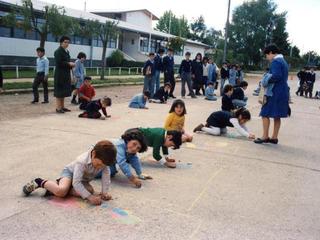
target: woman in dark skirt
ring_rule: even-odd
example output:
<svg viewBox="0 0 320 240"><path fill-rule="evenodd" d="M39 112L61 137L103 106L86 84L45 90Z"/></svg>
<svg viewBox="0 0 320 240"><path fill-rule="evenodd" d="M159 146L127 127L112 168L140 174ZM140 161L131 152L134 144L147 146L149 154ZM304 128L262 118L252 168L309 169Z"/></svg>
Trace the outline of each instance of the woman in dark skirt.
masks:
<svg viewBox="0 0 320 240"><path fill-rule="evenodd" d="M262 106L260 114L262 118L263 126L263 137L255 140L255 143L267 143L278 144L278 134L280 129L281 123L281 118L286 118L289 114L289 90L287 80L288 82L288 65L284 59L282 54L280 54L280 51L276 45L270 45L265 48L264 53L266 57L271 63L270 71L269 73L273 75L268 82L266 88L266 103ZM274 118L274 126L273 133L271 139L269 136L270 118Z"/></svg>
<svg viewBox="0 0 320 240"><path fill-rule="evenodd" d="M71 96L71 75L70 70L76 65L70 61L70 57L69 52L67 49L69 45L70 41L70 37L63 36L60 40L60 47L54 52L55 64L56 68L54 74L54 95L56 98L56 113L63 113L71 111L64 107L64 98Z"/></svg>
<svg viewBox="0 0 320 240"><path fill-rule="evenodd" d="M201 95L200 92L201 86L203 86L203 70L202 57L201 53L198 53L192 63L192 71L193 87L196 91L196 95Z"/></svg>

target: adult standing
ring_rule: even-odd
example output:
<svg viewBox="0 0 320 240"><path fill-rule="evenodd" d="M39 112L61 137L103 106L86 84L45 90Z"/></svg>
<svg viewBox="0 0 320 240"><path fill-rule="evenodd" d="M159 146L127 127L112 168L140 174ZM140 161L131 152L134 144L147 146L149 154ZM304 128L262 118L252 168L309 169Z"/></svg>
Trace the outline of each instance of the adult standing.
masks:
<svg viewBox="0 0 320 240"><path fill-rule="evenodd" d="M40 84L42 83L44 94L44 101L41 103L45 104L49 103L48 94L48 85L49 65L49 61L45 55L45 49L39 46L36 50L38 58L36 60L36 75L34 79L32 87L33 87L33 101L30 103L34 104L39 102L39 94L38 89Z"/></svg>
<svg viewBox="0 0 320 240"><path fill-rule="evenodd" d="M195 89L196 93L194 93L198 96L202 94L200 94L200 89L203 84L203 69L202 58L202 54L198 52L195 58L192 63L192 70L193 88Z"/></svg>
<svg viewBox="0 0 320 240"><path fill-rule="evenodd" d="M267 60L271 62L270 72L271 76L267 82L262 84L265 88L266 96L266 100L261 109L260 116L262 117L263 129L263 137L255 140L255 143L261 144L262 143L269 143L278 144L278 136L281 124L281 118L286 118L289 114L289 90L287 80L288 82L288 65L280 51L276 45L270 45L265 48L264 53L266 56ZM274 126L273 133L271 139L269 136L270 118L274 118Z"/></svg>
<svg viewBox="0 0 320 240"><path fill-rule="evenodd" d="M175 88L175 84L174 71L174 58L173 56L174 52L172 48L169 48L167 52L167 57L166 55L163 59L163 63L164 79L165 83L169 82L171 85L171 89L169 95L169 97L174 98L176 98L173 94Z"/></svg>
<svg viewBox="0 0 320 240"><path fill-rule="evenodd" d="M73 75L75 79L73 94L72 98L71 103L76 105L79 103L76 101L76 97L79 93L79 90L84 81L85 73L84 63L86 59L86 54L82 52L80 52L77 57L77 59L75 62L75 66L73 70Z"/></svg>
<svg viewBox="0 0 320 240"><path fill-rule="evenodd" d="M220 87L220 96L223 96L224 91L223 91L224 89L225 81L228 80L229 76L229 71L228 66L226 62L224 62L220 71L221 78Z"/></svg>
<svg viewBox="0 0 320 240"><path fill-rule="evenodd" d="M55 63L56 69L55 67L54 80L54 95L56 98L56 113L62 113L69 112L72 111L64 107L64 98L71 96L71 70L75 65L75 63L71 62L69 52L67 49L70 42L70 38L66 36L60 37L60 46L54 53Z"/></svg>
<svg viewBox="0 0 320 240"><path fill-rule="evenodd" d="M164 49L159 49L157 54L156 55L154 60L155 68L155 76L154 74L155 82L155 90L152 92L151 93L152 96L159 90L160 86L160 73L163 72L163 61Z"/></svg>

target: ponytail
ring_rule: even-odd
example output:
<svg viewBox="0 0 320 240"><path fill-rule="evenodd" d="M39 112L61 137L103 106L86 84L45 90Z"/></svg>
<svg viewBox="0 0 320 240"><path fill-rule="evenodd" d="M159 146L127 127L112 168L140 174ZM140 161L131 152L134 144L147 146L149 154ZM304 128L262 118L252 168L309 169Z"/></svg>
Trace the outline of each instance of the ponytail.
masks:
<svg viewBox="0 0 320 240"><path fill-rule="evenodd" d="M251 115L249 111L249 110L246 109L246 108L240 107L242 108L237 109L234 114L236 118L239 118L240 115L242 118L242 119L249 120L247 121L251 120Z"/></svg>

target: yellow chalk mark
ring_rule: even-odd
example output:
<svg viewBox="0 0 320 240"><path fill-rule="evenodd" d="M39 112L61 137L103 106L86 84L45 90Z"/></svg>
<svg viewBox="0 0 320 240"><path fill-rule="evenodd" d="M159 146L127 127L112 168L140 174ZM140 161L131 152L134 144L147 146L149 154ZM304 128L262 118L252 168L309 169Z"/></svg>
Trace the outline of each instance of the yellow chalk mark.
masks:
<svg viewBox="0 0 320 240"><path fill-rule="evenodd" d="M202 197L206 191L208 187L211 182L223 169L222 168L220 169L213 174L206 183L203 189L198 196L193 202L189 208L188 207L187 211L191 211L195 205Z"/></svg>

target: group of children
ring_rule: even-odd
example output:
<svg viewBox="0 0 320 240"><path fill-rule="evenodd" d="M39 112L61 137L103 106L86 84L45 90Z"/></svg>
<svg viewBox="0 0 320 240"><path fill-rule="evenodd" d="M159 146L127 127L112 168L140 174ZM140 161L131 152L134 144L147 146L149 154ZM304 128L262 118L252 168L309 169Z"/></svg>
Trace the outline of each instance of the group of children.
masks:
<svg viewBox="0 0 320 240"><path fill-rule="evenodd" d="M306 97L313 98L313 91L316 78L316 74L313 67L309 68L307 67L305 67L297 73L298 81L298 88L296 92L296 95L298 96L302 96L304 95ZM320 98L320 94L319 91L316 91L315 98Z"/></svg>

